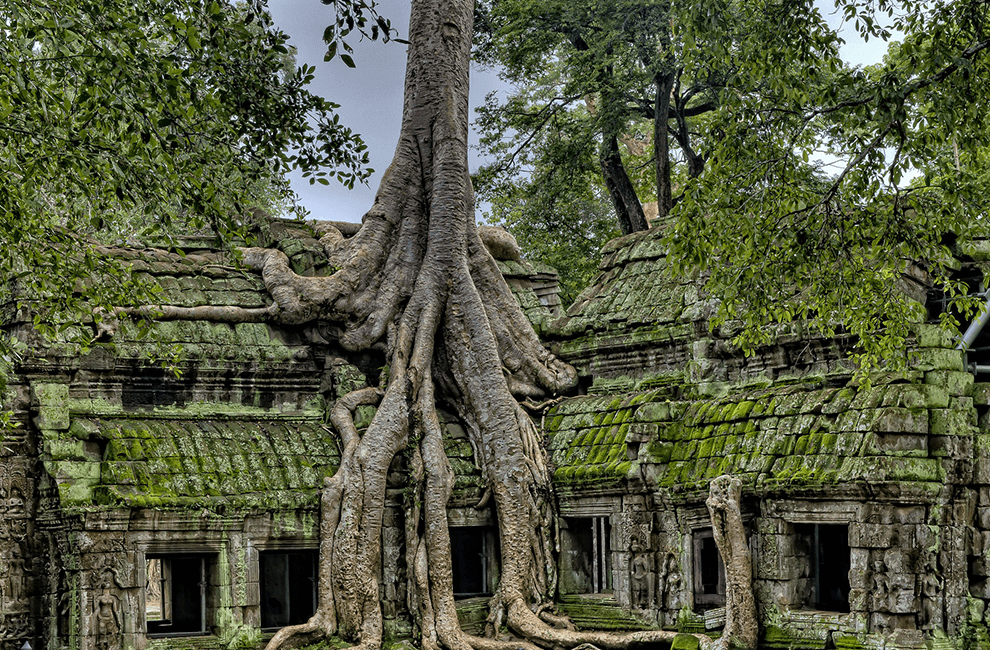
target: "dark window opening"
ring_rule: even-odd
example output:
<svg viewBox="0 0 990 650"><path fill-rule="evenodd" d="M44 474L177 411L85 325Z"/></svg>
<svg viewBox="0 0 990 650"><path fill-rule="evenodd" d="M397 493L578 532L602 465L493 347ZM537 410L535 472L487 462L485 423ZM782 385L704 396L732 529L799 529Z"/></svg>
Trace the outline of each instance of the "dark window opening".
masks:
<svg viewBox="0 0 990 650"><path fill-rule="evenodd" d="M795 534L800 548L806 549L807 553L808 569L806 578L808 582L805 592L810 595L805 605L820 610L838 612L849 612L849 589L850 551L848 543L848 526L832 524L800 524L794 526Z"/></svg>
<svg viewBox="0 0 990 650"><path fill-rule="evenodd" d="M469 526L467 527L452 527L448 530L450 534L453 586L454 596L458 598L487 595L493 593L496 577L494 573L497 566L497 539L493 529L482 526Z"/></svg>
<svg viewBox="0 0 990 650"><path fill-rule="evenodd" d="M563 520L561 528L562 553L561 558L561 593L602 593L612 590L612 562L610 544L611 527L607 517L588 517L584 518L567 518Z"/></svg>
<svg viewBox="0 0 990 650"><path fill-rule="evenodd" d="M694 589L694 603L700 610L725 605L725 571L723 562L715 541L713 532L710 528L697 531L693 534L694 557L693 567Z"/></svg>
<svg viewBox="0 0 990 650"><path fill-rule="evenodd" d="M275 552L277 551L259 553L261 627L267 631L306 622L316 612L317 598L317 551Z"/></svg>
<svg viewBox="0 0 990 650"><path fill-rule="evenodd" d="M145 614L148 634L167 636L204 634L206 630L206 598L207 576L206 572L207 558L202 556L159 555L146 557L146 567Z"/></svg>

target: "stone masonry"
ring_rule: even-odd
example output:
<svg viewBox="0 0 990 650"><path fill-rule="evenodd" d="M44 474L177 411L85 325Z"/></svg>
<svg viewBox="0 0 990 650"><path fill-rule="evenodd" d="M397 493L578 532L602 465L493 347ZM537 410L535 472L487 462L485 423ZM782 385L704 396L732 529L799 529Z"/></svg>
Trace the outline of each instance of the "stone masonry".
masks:
<svg viewBox="0 0 990 650"><path fill-rule="evenodd" d="M764 648L967 648L990 645L990 384L966 370L970 361L936 325L917 322L907 371L874 376L867 387L855 379L847 359L852 340L823 337L799 324L776 330L775 343L747 356L731 344L733 330L709 328L713 304L696 281L671 279L656 230L610 242L597 281L562 315L550 270L512 259L499 261L510 287L547 343L580 371L581 390L532 412L546 437L559 512L559 607L578 627L618 630L661 628L717 635L724 622L724 582L704 503L710 479L728 473L742 478ZM259 647L276 628L313 608L310 583L319 534L319 485L338 468L338 440L325 415L340 395L379 382L383 361L372 353L350 357L321 324L294 327L185 321L155 324L154 342L123 321L108 345L83 351L69 339L42 341L31 329L29 312L4 305L2 326L30 349L18 367L9 404L19 425L0 440L0 649L98 650ZM447 453L457 478L449 512L455 549L455 583L464 629L479 631L485 619L487 597L499 577L494 512L476 508L485 484L462 426L452 414L442 413ZM264 306L269 301L259 275L234 268L206 239L188 239L171 248L119 249L112 254L160 291L163 304ZM407 636L401 461L389 477L381 594L390 640ZM330 272L313 231L303 224L277 221L262 228L262 244L283 249L298 273L310 275ZM990 248L979 241L959 245L960 270L979 268ZM911 295L926 300L924 272L910 270ZM375 411L362 406L355 423L366 427ZM173 350L182 350L173 368L161 365Z"/></svg>

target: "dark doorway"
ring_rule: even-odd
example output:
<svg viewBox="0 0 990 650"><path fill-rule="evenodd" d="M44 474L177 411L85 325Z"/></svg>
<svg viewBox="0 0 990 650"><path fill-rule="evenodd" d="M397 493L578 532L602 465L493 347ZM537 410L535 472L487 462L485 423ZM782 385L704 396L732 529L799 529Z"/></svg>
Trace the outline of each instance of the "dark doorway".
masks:
<svg viewBox="0 0 990 650"><path fill-rule="evenodd" d="M602 593L612 590L612 561L610 545L611 527L607 517L568 517L563 520L561 528L561 585L562 593Z"/></svg>
<svg viewBox="0 0 990 650"><path fill-rule="evenodd" d="M693 532L694 556L693 576L694 580L694 605L701 610L725 605L725 569L711 528Z"/></svg>
<svg viewBox="0 0 990 650"><path fill-rule="evenodd" d="M146 601L145 610L148 635L193 635L206 633L206 572L207 558L202 556L154 555L146 557L146 569L147 581L145 597Z"/></svg>
<svg viewBox="0 0 990 650"><path fill-rule="evenodd" d="M261 606L261 629L270 630L306 622L316 612L317 598L316 578L317 574L317 551L290 551L289 552L275 551L262 552L259 556Z"/></svg>
<svg viewBox="0 0 990 650"><path fill-rule="evenodd" d="M454 596L458 598L486 595L492 594L494 581L493 569L497 564L497 544L494 530L485 526L450 527L451 554Z"/></svg>
<svg viewBox="0 0 990 650"><path fill-rule="evenodd" d="M804 548L810 549L807 559L809 565L808 578L810 582L810 601L806 605L819 610L838 612L849 612L849 589L850 551L848 543L848 526L840 524L799 524L794 527L795 533Z"/></svg>

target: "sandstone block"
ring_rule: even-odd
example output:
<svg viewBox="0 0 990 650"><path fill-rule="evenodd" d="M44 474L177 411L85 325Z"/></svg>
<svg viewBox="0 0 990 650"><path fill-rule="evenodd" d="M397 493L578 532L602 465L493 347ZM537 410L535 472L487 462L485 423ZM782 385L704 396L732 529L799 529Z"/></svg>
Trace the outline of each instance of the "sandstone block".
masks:
<svg viewBox="0 0 990 650"><path fill-rule="evenodd" d="M970 412L951 409L931 409L930 414L930 431L932 435L947 435L968 436L973 434L977 424L975 410Z"/></svg>
<svg viewBox="0 0 990 650"><path fill-rule="evenodd" d="M925 372L924 383L943 387L950 395L968 395L972 389L974 382L974 377L971 373L948 370L933 370Z"/></svg>

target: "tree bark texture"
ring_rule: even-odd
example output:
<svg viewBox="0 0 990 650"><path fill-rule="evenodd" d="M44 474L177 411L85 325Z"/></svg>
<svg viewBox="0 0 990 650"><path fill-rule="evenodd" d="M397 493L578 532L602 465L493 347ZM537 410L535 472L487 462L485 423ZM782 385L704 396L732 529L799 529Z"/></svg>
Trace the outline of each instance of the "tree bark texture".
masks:
<svg viewBox="0 0 990 650"><path fill-rule="evenodd" d="M623 234L645 230L649 227L644 214L640 200L622 162L617 136L605 134L600 157L600 164L605 182L618 217Z"/></svg>
<svg viewBox="0 0 990 650"><path fill-rule="evenodd" d="M722 557L726 575L726 622L722 637L718 641L719 650L724 648L755 649L757 644L758 622L753 587L752 560L741 512L741 480L735 477L721 476L712 481L707 506L711 517L715 541Z"/></svg>
<svg viewBox="0 0 990 650"><path fill-rule="evenodd" d="M671 95L676 79L676 72L672 70L655 76L654 81L656 92L653 126L653 143L656 177L658 210L657 217L661 220L665 220L673 206L670 153L669 147L667 117L670 113L671 103Z"/></svg>
<svg viewBox="0 0 990 650"><path fill-rule="evenodd" d="M321 243L337 272L328 277L300 277L292 271L284 254L273 249L244 249L245 263L261 272L274 303L267 309L157 307L146 310L170 318L207 318L232 321L265 319L291 325L321 320L349 351L385 348L389 369L387 382L342 396L333 407L330 419L341 440L341 466L322 488L317 613L305 624L283 628L269 641L268 650L307 643L334 633L362 648L380 648L384 631L379 591L387 470L399 452L407 459L405 535L409 606L424 649L489 650L529 647L566 648L589 642L602 648L623 648L635 643L671 643L674 633L661 631L614 634L553 628L538 616L556 592L556 565L551 541L555 519L550 476L536 428L516 399L560 393L576 384L576 372L544 349L477 233L467 161L468 79L473 0L413 0L402 126L396 152L360 230L348 239L334 225L324 225ZM501 549L501 579L491 600L486 638L470 636L460 630L454 605L447 507L455 479L444 450L436 406L439 400L463 421L497 511ZM356 408L376 403L376 415L362 435L353 424ZM505 625L523 640L510 643L495 640Z"/></svg>

